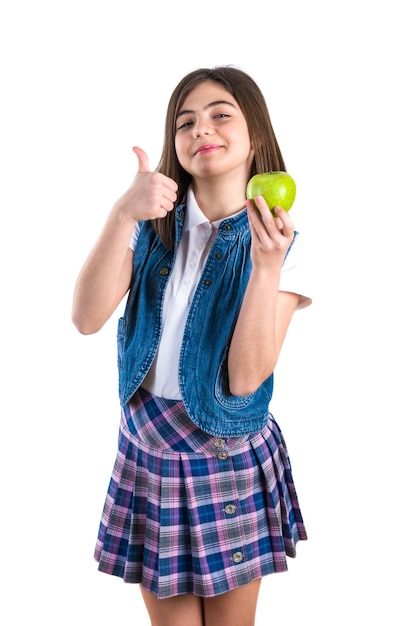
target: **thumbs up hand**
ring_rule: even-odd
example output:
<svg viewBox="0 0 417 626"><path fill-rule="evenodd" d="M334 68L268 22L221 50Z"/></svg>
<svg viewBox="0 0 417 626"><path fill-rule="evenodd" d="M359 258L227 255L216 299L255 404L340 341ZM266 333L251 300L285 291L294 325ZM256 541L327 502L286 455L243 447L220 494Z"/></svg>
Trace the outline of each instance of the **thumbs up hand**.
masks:
<svg viewBox="0 0 417 626"><path fill-rule="evenodd" d="M138 171L130 187L120 199L118 203L129 216L136 221L153 219L165 217L174 208L174 204L177 198L177 193L178 186L175 181L160 172L156 172L150 171L148 157L145 151L136 146L132 149L138 158Z"/></svg>
<svg viewBox="0 0 417 626"><path fill-rule="evenodd" d="M138 159L138 172L150 172L149 164L149 160L147 155L144 150L139 147L135 146L134 148L133 146L133 151L136 155Z"/></svg>

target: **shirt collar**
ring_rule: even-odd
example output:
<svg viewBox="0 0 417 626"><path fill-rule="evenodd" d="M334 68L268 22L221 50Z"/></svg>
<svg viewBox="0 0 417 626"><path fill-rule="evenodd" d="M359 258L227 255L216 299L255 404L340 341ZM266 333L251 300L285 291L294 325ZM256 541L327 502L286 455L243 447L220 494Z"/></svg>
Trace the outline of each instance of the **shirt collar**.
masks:
<svg viewBox="0 0 417 626"><path fill-rule="evenodd" d="M204 223L209 223L209 221L198 206L194 193L190 185L187 192L186 207L184 223L184 230L188 231L197 226Z"/></svg>
<svg viewBox="0 0 417 626"><path fill-rule="evenodd" d="M189 231L195 227L205 223L210 224L213 230L218 230L220 224L225 218L221 218L210 223L208 219L203 213L198 205L191 185L187 189L186 207L184 223L184 230ZM244 212L246 209L245 207L230 217L234 217Z"/></svg>

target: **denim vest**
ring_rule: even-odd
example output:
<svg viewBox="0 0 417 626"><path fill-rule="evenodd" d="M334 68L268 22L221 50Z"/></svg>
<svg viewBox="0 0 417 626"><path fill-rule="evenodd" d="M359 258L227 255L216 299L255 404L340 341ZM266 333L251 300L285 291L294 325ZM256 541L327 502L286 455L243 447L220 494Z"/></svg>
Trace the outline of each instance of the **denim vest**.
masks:
<svg viewBox="0 0 417 626"><path fill-rule="evenodd" d="M185 407L192 421L205 432L218 437L236 437L260 431L267 424L268 408L273 388L273 374L255 392L244 396L234 396L229 392L227 360L228 350L251 271L250 247L251 237L246 210L222 221L194 295L185 326L179 362L179 386ZM153 361L160 341L163 300L165 291L174 263L184 221L184 204L176 209L176 231L174 251L167 250L149 222L142 222L134 257L132 281L123 317L118 320L118 342L119 393L122 406L126 404L141 384Z"/></svg>

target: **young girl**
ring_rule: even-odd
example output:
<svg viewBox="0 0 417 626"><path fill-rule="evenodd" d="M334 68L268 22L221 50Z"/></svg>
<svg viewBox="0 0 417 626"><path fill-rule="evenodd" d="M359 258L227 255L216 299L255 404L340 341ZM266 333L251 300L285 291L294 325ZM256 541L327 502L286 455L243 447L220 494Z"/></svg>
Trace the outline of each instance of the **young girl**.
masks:
<svg viewBox="0 0 417 626"><path fill-rule="evenodd" d="M268 408L273 389L273 372L293 313L312 302L304 291L299 264L300 238L288 213L277 206L273 215L260 195L255 203L244 198L248 180L254 173L286 169L263 96L254 81L239 69L227 66L193 71L181 80L169 100L162 155L156 171L150 171L146 152L135 146L139 167L133 183L112 208L99 237L81 271L76 284L72 314L75 327L83 334L95 333L106 323L128 291L125 311L118 328L118 357L121 416L118 452L103 511L95 553L101 571L124 578L126 582L139 584L153 626L253 626L261 577L287 569L286 556L295 557L297 541L307 538L294 486L289 458L283 436Z"/></svg>

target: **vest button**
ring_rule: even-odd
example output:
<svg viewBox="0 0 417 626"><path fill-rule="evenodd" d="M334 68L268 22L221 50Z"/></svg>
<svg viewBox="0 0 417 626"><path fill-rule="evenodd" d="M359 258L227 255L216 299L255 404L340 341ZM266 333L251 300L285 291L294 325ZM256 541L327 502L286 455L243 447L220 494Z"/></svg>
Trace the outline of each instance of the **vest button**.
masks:
<svg viewBox="0 0 417 626"><path fill-rule="evenodd" d="M230 224L228 224L224 226L224 229L228 231L232 230L230 229L232 228Z"/></svg>
<svg viewBox="0 0 417 626"><path fill-rule="evenodd" d="M243 556L242 552L238 551L232 555L232 559L234 563L239 563L243 560Z"/></svg>
<svg viewBox="0 0 417 626"><path fill-rule="evenodd" d="M206 286L210 286L212 283L212 281L210 280L205 280L204 283Z"/></svg>
<svg viewBox="0 0 417 626"><path fill-rule="evenodd" d="M236 511L236 506L232 504L227 504L224 508L225 513L229 515L231 515L235 513Z"/></svg>
<svg viewBox="0 0 417 626"><path fill-rule="evenodd" d="M169 267L165 267L161 269L159 273L160 273L161 276L165 276L169 274Z"/></svg>
<svg viewBox="0 0 417 626"><path fill-rule="evenodd" d="M222 258L222 254L218 253L215 255L216 260L217 259L221 259Z"/></svg>

